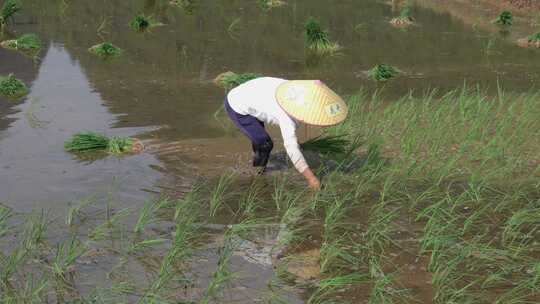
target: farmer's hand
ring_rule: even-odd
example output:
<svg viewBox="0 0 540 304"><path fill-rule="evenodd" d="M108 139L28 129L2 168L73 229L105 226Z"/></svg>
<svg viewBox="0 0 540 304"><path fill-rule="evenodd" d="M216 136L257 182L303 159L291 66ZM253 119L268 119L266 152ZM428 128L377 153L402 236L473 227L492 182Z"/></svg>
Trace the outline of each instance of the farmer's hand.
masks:
<svg viewBox="0 0 540 304"><path fill-rule="evenodd" d="M307 168L302 174L306 179L310 188L314 190L320 190L320 186L321 187L319 179L315 176L311 170L312 169Z"/></svg>

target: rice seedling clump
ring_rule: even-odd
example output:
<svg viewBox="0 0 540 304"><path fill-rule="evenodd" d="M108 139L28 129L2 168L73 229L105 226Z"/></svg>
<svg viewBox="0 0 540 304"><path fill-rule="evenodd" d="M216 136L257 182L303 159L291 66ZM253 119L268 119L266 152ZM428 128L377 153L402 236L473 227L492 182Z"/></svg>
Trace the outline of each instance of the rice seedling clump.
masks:
<svg viewBox="0 0 540 304"><path fill-rule="evenodd" d="M330 54L334 53L340 49L340 46L336 43L331 42L327 31L322 30L321 25L311 16L307 21L305 25L305 39L306 47L311 51L321 54Z"/></svg>
<svg viewBox="0 0 540 304"><path fill-rule="evenodd" d="M280 0L259 0L259 4L262 9L265 10L269 10L273 8L282 6L286 3L284 1Z"/></svg>
<svg viewBox="0 0 540 304"><path fill-rule="evenodd" d="M144 32L150 29L150 28L162 25L161 23L155 21L149 16L145 16L141 14L142 15L137 15L130 23L130 27L134 30L138 32Z"/></svg>
<svg viewBox="0 0 540 304"><path fill-rule="evenodd" d="M4 3L0 12L0 28L1 28L7 25L8 20L12 18L22 7L21 1L17 0L6 0Z"/></svg>
<svg viewBox="0 0 540 304"><path fill-rule="evenodd" d="M76 134L69 140L65 142L64 147L67 152L80 152L103 151L114 154L119 154L142 151L142 143L136 139L124 137L112 137L110 138L102 134L91 132L84 133L80 133Z"/></svg>
<svg viewBox="0 0 540 304"><path fill-rule="evenodd" d="M122 54L122 50L111 43L107 42L106 42L99 44L95 45L90 48L89 47L89 52L100 57L104 58L117 57L121 55Z"/></svg>
<svg viewBox="0 0 540 304"><path fill-rule="evenodd" d="M523 38L518 40L518 45L522 46L523 47L533 47L540 48L540 32L535 33L525 38Z"/></svg>
<svg viewBox="0 0 540 304"><path fill-rule="evenodd" d="M503 26L511 26L513 23L513 16L511 12L509 11L503 11L493 22L498 25Z"/></svg>
<svg viewBox="0 0 540 304"><path fill-rule="evenodd" d="M229 71L220 74L213 80L214 84L226 90L230 90L246 82L258 78L263 76L255 73L249 73L239 74Z"/></svg>
<svg viewBox="0 0 540 304"><path fill-rule="evenodd" d="M0 77L0 95L10 99L17 99L24 96L28 94L29 91L26 85L20 80L16 78L12 75L9 75L5 77Z"/></svg>
<svg viewBox="0 0 540 304"><path fill-rule="evenodd" d="M41 48L41 42L38 36L34 34L25 34L16 39L4 41L0 43L1 46L7 49L15 50L25 52L27 53L32 52L38 52Z"/></svg>
<svg viewBox="0 0 540 304"><path fill-rule="evenodd" d="M335 135L319 136L311 139L305 142L300 145L303 150L313 151L319 153L323 155L342 155L346 153L351 142L344 137L347 136L343 134L341 135Z"/></svg>
<svg viewBox="0 0 540 304"><path fill-rule="evenodd" d="M414 24L414 19L412 16L411 9L410 7L406 7L401 10L400 15L399 17L393 18L390 22L393 26L401 28L410 26L410 25Z"/></svg>
<svg viewBox="0 0 540 304"><path fill-rule="evenodd" d="M396 77L399 73L399 71L395 68L389 65L383 64L378 64L372 69L368 72L368 77L376 81L384 82L392 78Z"/></svg>

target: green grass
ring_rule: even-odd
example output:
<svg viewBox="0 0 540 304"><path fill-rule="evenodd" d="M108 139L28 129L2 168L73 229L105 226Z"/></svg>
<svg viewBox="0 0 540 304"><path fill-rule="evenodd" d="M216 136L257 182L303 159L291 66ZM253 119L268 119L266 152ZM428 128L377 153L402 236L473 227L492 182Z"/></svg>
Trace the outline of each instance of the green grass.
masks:
<svg viewBox="0 0 540 304"><path fill-rule="evenodd" d="M20 80L16 78L12 75L9 75L4 77L0 76L0 95L6 98L15 100L23 97L27 95L29 91L28 87Z"/></svg>
<svg viewBox="0 0 540 304"><path fill-rule="evenodd" d="M373 80L381 82L385 82L395 77L399 74L399 70L389 65L383 64L378 64L368 72L368 77Z"/></svg>
<svg viewBox="0 0 540 304"><path fill-rule="evenodd" d="M77 133L69 140L65 142L64 149L69 152L75 152L79 153L99 151L105 151L112 154L120 154L133 152L134 146L134 139L126 137L119 137L115 136L110 138L102 134L91 132L86 132L84 133Z"/></svg>
<svg viewBox="0 0 540 304"><path fill-rule="evenodd" d="M540 32L538 32L536 33L531 35L527 37L527 41L530 42L535 43L540 42Z"/></svg>
<svg viewBox="0 0 540 304"><path fill-rule="evenodd" d="M262 75L255 73L248 73L238 74L230 71L218 75L214 80L214 83L220 87L221 87L228 91L248 81L258 78L262 77Z"/></svg>
<svg viewBox="0 0 540 304"><path fill-rule="evenodd" d="M93 54L102 58L108 58L117 57L121 55L122 54L122 50L116 46L109 42L105 42L93 46L89 48L89 52Z"/></svg>
<svg viewBox="0 0 540 304"><path fill-rule="evenodd" d="M503 11L493 22L498 25L503 26L511 26L513 23L513 16L511 12L509 11Z"/></svg>
<svg viewBox="0 0 540 304"><path fill-rule="evenodd" d="M9 20L13 18L14 15L22 9L22 4L20 0L6 0L3 5L0 11L0 28L1 28L5 27L8 23Z"/></svg>

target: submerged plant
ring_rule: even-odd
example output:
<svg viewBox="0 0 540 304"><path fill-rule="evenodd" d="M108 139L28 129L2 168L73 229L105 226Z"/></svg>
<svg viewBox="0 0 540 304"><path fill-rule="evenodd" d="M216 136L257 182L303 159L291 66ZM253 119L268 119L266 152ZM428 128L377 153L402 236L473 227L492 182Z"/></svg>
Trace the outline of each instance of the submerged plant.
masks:
<svg viewBox="0 0 540 304"><path fill-rule="evenodd" d="M0 75L0 95L10 99L17 99L22 97L28 94L29 90L25 84L20 80L16 78L11 74L3 78Z"/></svg>
<svg viewBox="0 0 540 304"><path fill-rule="evenodd" d="M118 154L133 152L140 152L142 149L142 143L136 139L124 137L112 137L110 138L102 134L90 132L80 133L74 135L71 140L65 142L64 147L66 151L71 152L105 151L109 153Z"/></svg>
<svg viewBox="0 0 540 304"><path fill-rule="evenodd" d="M318 22L311 16L307 21L304 27L305 31L305 37L306 47L310 50L319 53L324 54L328 54L333 53L340 49L339 45L330 41L329 37L328 32L323 30Z"/></svg>
<svg viewBox="0 0 540 304"><path fill-rule="evenodd" d="M90 48L89 47L89 52L93 54L103 58L116 57L120 56L122 54L122 50L111 43L107 42L106 42L99 44L95 45Z"/></svg>
<svg viewBox="0 0 540 304"><path fill-rule="evenodd" d="M213 81L216 85L225 89L226 90L230 90L248 81L258 78L262 77L262 75L254 73L250 73L238 74L230 71L223 73L219 74Z"/></svg>
<svg viewBox="0 0 540 304"><path fill-rule="evenodd" d="M513 23L513 16L511 12L509 11L503 11L493 22L498 25L505 26L511 26Z"/></svg>
<svg viewBox="0 0 540 304"><path fill-rule="evenodd" d="M378 64L372 69L368 72L368 77L376 81L380 81L383 82L395 77L399 74L399 71L395 68L389 65L383 64Z"/></svg>
<svg viewBox="0 0 540 304"><path fill-rule="evenodd" d="M0 28L2 28L7 25L8 20L12 18L22 7L21 1L17 0L6 0L4 3L0 12Z"/></svg>
<svg viewBox="0 0 540 304"><path fill-rule="evenodd" d="M7 49L16 50L24 52L37 52L42 48L41 42L38 36L34 34L25 34L16 39L4 41L0 43L1 46Z"/></svg>
<svg viewBox="0 0 540 304"><path fill-rule="evenodd" d="M135 17L130 23L130 27L134 30L140 32L144 32L148 30L152 27L161 26L162 24L153 20L154 19L150 16L145 16L141 14Z"/></svg>
<svg viewBox="0 0 540 304"><path fill-rule="evenodd" d="M282 6L286 3L284 1L280 0L259 0L259 4L262 9L267 11L273 8Z"/></svg>

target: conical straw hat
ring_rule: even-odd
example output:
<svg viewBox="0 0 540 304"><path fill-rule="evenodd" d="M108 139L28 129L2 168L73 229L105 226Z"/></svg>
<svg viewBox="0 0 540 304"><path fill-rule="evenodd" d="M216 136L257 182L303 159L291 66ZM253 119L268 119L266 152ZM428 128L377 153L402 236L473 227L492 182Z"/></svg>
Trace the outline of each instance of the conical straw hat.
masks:
<svg viewBox="0 0 540 304"><path fill-rule="evenodd" d="M278 87L276 93L276 98L279 104L285 112L294 118L306 124L320 126L331 126L342 122L347 116L348 112L348 108L343 99L319 80L294 80L285 82Z"/></svg>

